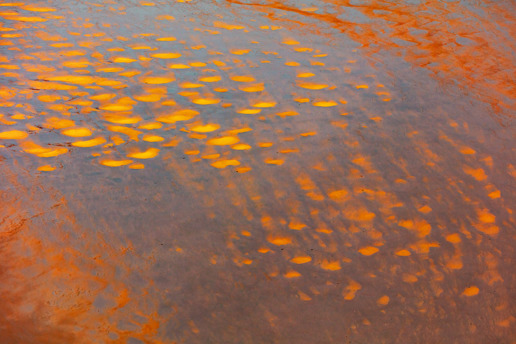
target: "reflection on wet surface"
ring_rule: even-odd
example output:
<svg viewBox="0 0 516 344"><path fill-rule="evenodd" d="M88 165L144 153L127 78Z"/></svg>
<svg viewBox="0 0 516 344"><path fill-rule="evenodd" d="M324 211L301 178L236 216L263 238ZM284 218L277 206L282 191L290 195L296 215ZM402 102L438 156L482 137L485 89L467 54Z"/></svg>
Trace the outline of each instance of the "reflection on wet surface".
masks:
<svg viewBox="0 0 516 344"><path fill-rule="evenodd" d="M5 343L513 343L516 337L514 260L516 187L515 130L515 9L512 1L282 1L108 1L1 2L0 51L0 338Z"/></svg>

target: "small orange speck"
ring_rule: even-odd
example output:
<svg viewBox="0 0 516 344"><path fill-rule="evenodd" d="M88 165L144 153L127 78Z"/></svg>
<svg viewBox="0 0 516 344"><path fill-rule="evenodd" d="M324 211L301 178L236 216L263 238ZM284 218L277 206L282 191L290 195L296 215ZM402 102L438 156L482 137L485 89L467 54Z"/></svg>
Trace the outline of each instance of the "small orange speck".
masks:
<svg viewBox="0 0 516 344"><path fill-rule="evenodd" d="M385 295L381 297L377 300L377 304L383 306L387 305L389 303L390 299L387 295Z"/></svg>
<svg viewBox="0 0 516 344"><path fill-rule="evenodd" d="M418 281L418 279L415 275L409 274L404 274L402 278L404 282L409 283L414 283Z"/></svg>
<svg viewBox="0 0 516 344"><path fill-rule="evenodd" d="M299 290L298 294L301 300L305 301L309 301L312 300L310 296L300 291Z"/></svg>

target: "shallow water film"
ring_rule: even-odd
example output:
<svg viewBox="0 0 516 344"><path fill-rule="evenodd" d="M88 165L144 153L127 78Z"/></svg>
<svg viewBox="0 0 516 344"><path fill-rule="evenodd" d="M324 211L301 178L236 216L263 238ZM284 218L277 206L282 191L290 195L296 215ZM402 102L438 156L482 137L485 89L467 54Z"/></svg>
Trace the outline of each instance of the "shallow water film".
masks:
<svg viewBox="0 0 516 344"><path fill-rule="evenodd" d="M123 343L136 344L207 343L374 343L516 343L516 7L514 0L53 0L0 2L0 344Z"/></svg>

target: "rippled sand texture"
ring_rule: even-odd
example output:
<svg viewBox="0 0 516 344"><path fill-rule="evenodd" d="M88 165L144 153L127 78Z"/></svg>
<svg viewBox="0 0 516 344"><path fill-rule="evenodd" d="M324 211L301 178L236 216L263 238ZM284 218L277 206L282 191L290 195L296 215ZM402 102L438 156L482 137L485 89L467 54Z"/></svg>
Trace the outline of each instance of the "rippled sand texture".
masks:
<svg viewBox="0 0 516 344"><path fill-rule="evenodd" d="M335 1L138 1L61 1L0 3L0 343L515 343L516 173L515 4L511 1Z"/></svg>

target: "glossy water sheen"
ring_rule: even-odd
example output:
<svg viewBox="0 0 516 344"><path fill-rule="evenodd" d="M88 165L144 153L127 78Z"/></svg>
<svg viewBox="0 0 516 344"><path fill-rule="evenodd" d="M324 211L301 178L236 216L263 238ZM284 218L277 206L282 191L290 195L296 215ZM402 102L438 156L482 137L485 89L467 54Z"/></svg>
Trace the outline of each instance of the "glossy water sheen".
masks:
<svg viewBox="0 0 516 344"><path fill-rule="evenodd" d="M404 0L314 0L310 1L224 0L58 0L13 2L0 5L0 343L515 343L516 130L515 5L512 0Z"/></svg>

